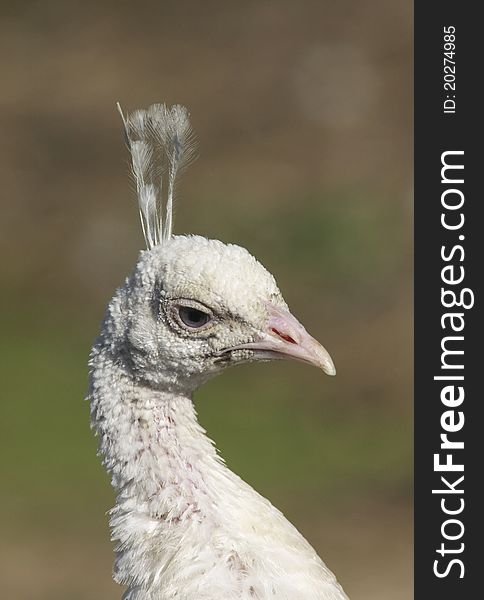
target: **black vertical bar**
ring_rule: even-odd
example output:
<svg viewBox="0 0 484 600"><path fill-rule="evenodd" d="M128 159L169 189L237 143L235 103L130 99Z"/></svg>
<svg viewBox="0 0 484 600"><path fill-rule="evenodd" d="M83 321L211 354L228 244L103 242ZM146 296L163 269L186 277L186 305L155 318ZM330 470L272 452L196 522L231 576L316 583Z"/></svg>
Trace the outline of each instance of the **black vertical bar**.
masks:
<svg viewBox="0 0 484 600"><path fill-rule="evenodd" d="M484 103L481 96L484 49L482 23L477 15L478 3L439 1L415 3L415 596L416 600L453 600L483 597L480 535L482 531L484 434L481 406L484 401L479 375L484 369L482 302L484 219L484 195L479 184L484 164L484 153L479 143L484 134L482 113ZM463 471L438 471L433 462L436 453L441 464L449 460L455 465L463 465ZM452 368L442 368L442 339L452 337L445 342L446 349L463 350L465 354L448 354L444 362ZM454 443L464 442L464 448L441 448L443 434ZM470 307L458 306L443 307L442 290L446 304L453 304L452 293ZM441 173L444 161L464 169L450 168ZM442 389L451 386L444 398L447 404L442 401ZM452 380L433 379L437 377L464 377ZM459 405L460 387L466 396ZM460 316L443 318L446 313Z"/></svg>

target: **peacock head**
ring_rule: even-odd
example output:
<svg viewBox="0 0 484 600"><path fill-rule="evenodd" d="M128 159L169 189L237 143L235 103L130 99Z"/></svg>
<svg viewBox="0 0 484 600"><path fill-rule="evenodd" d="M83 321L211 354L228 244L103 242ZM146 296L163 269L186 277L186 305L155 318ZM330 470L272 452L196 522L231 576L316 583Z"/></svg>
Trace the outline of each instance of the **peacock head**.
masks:
<svg viewBox="0 0 484 600"><path fill-rule="evenodd" d="M239 246L197 236L174 236L164 244L143 252L132 276L121 291L122 302L119 306L119 320L125 327L123 337L129 348L132 368L137 377L153 385L169 383L172 387L195 388L228 366L248 362L290 358L314 365L334 376L335 370L329 354L305 329L289 311L273 277L248 251Z"/></svg>
<svg viewBox="0 0 484 600"><path fill-rule="evenodd" d="M173 236L171 232L172 200L175 176L190 158L191 132L186 111L178 106L169 110L163 105L156 105L145 111L138 111L123 118L139 200L141 219L148 250L142 253L134 272L120 291L111 308L111 315L117 320L133 373L136 377L153 386L162 385L175 389L192 390L228 366L246 362L290 358L317 366L330 375L336 374L330 355L305 329L289 311L273 276L244 248L199 236ZM165 224L162 228L159 195L162 191L155 183L163 172L168 180Z"/></svg>

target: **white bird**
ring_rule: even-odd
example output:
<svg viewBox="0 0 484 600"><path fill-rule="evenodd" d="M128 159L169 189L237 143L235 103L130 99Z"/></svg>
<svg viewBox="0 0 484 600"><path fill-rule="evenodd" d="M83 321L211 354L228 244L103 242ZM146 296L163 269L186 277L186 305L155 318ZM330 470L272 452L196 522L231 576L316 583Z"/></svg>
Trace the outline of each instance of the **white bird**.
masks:
<svg viewBox="0 0 484 600"><path fill-rule="evenodd" d="M303 536L269 502L227 468L197 420L192 394L205 382L231 365L255 361L290 358L313 364L332 376L336 373L329 354L290 313L273 277L245 248L198 236L172 236L172 206L176 176L193 158L193 138L186 109L180 106L156 105L122 116L138 195L142 225L148 249L142 252L135 268L109 304L99 337L90 353L90 396L92 425L100 439L99 451L116 493L116 503L110 514L111 537L117 542L114 580L126 587L123 600L339 600L348 599L335 578ZM161 198L165 191L166 209Z"/></svg>

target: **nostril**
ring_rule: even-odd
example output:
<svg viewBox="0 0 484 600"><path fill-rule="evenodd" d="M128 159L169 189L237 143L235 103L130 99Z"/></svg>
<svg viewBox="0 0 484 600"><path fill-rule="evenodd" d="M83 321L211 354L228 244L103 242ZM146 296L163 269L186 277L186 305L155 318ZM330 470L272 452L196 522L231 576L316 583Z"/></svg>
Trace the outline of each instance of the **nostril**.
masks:
<svg viewBox="0 0 484 600"><path fill-rule="evenodd" d="M274 333L285 341L292 344L297 344L297 342L290 336L281 332L275 328L271 328L272 332Z"/></svg>

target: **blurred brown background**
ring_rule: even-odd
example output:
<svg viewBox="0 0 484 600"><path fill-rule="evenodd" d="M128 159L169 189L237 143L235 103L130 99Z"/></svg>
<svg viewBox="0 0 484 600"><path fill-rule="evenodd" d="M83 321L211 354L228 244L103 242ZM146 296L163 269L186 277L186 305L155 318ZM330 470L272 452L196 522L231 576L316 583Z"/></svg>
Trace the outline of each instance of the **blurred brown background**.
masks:
<svg viewBox="0 0 484 600"><path fill-rule="evenodd" d="M318 550L353 600L406 600L412 597L411 227L412 7L408 0L269 2L49 2L0 2L1 111L0 174L2 185L0 240L2 254L0 363L2 368L0 415L1 518L0 569L2 597L20 600L117 599L122 593L111 581L112 554L105 512L113 503L110 487L97 458L85 401L87 356L109 298L132 267L143 244L115 102L127 110L159 101L188 105L200 143L200 157L186 175L179 189L175 231L198 233L247 246L274 274L291 308L331 352L339 372L334 380L299 364L271 364L234 369L203 389L196 398L201 420L230 466L285 512Z"/></svg>

